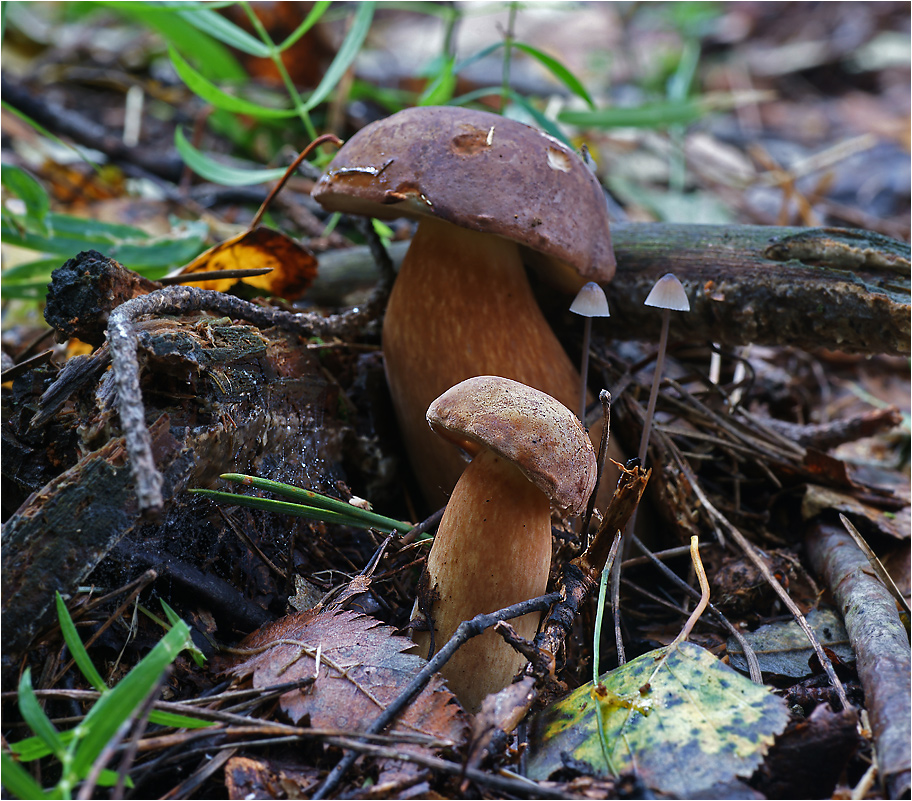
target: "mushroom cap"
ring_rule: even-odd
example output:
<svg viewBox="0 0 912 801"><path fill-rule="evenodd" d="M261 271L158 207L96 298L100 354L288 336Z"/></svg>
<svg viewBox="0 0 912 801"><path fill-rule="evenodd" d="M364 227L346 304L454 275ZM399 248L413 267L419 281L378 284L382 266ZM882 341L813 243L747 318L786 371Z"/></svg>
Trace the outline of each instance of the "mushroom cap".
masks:
<svg viewBox="0 0 912 801"><path fill-rule="evenodd" d="M645 300L644 305L666 309L681 311L690 311L690 305L683 286L678 278L672 273L667 273L657 281Z"/></svg>
<svg viewBox="0 0 912 801"><path fill-rule="evenodd" d="M505 237L544 255L587 280L609 281L616 270L606 203L601 185L579 156L560 141L532 127L492 113L456 107L418 107L405 110L365 126L342 147L316 185L311 195L328 210L385 218L433 216L462 227Z"/></svg>
<svg viewBox="0 0 912 801"><path fill-rule="evenodd" d="M587 282L578 292L569 309L573 313L586 317L610 317L609 307L604 290L596 282Z"/></svg>
<svg viewBox="0 0 912 801"><path fill-rule="evenodd" d="M486 447L512 463L536 486L549 497L556 508L572 515L581 514L596 483L597 467L593 448L586 432L574 414L565 406L549 395L513 380L495 376L478 376L466 380L450 388L431 404L427 412L428 423L436 433L474 455Z"/></svg>

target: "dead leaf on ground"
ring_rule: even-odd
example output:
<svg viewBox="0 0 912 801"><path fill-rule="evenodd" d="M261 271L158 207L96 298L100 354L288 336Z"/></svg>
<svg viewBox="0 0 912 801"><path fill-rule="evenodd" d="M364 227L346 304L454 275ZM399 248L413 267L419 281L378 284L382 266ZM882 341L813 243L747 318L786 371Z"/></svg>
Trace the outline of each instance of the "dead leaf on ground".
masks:
<svg viewBox="0 0 912 801"><path fill-rule="evenodd" d="M230 759L224 768L225 782L229 799L277 799L305 797L315 789L321 779L321 773L315 768L296 765L287 765L273 760L236 756Z"/></svg>
<svg viewBox="0 0 912 801"><path fill-rule="evenodd" d="M743 636L754 649L763 672L798 678L811 675L813 671L808 662L814 651L806 636L795 621L791 619L764 625L752 632L745 632ZM838 614L833 609L816 609L809 612L806 617L808 623L823 646L833 651L842 661L854 662L855 658L844 624ZM734 668L747 672L747 665L741 646L734 638L729 638L727 645L731 663Z"/></svg>
<svg viewBox="0 0 912 801"><path fill-rule="evenodd" d="M295 724L308 719L312 727L354 732L364 730L401 692L426 662L420 657L406 652L412 645L411 640L395 635L393 629L372 618L348 611L316 614L309 611L291 615L262 627L250 635L237 648L250 655L235 657L234 664L224 671L239 678L251 676L254 687L265 687L315 676L316 680L308 689L286 693L280 700L282 709ZM397 719L392 731L400 733L416 733L458 744L464 739L466 727L464 715L439 675L435 675L421 693L411 702Z"/></svg>
<svg viewBox="0 0 912 801"><path fill-rule="evenodd" d="M259 227L225 241L203 253L180 271L180 275L230 270L246 270L270 268L272 272L262 275L243 278L240 282L273 296L294 300L301 296L311 285L317 274L317 259L311 252L284 234L265 227ZM228 292L240 280L232 279L203 280L185 284L199 288L223 292Z"/></svg>
<svg viewBox="0 0 912 801"><path fill-rule="evenodd" d="M564 766L603 777L635 770L649 787L676 797L708 797L705 793L715 785L724 785L739 777L750 776L788 720L786 704L766 687L754 684L701 648L686 641L669 654L666 663L659 662L668 649L649 652L602 676L597 689L589 682L535 717L530 725L529 778L543 781Z"/></svg>

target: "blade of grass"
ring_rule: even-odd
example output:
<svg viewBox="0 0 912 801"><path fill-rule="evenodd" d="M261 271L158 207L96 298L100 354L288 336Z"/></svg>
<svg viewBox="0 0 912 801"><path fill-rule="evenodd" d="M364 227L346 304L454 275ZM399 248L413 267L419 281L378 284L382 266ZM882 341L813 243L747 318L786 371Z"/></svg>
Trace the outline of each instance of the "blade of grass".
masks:
<svg viewBox="0 0 912 801"><path fill-rule="evenodd" d="M393 530L401 532L405 530L397 526L390 526L373 520L367 521L354 515L347 515L327 509L270 499L204 489L192 489L190 493L205 495L215 500L250 508L298 517L360 528L373 528L389 534Z"/></svg>
<svg viewBox="0 0 912 801"><path fill-rule="evenodd" d="M360 51L369 30L374 11L374 2L370 1L360 3L350 29L338 51L336 56L325 73L320 83L304 103L304 110L309 111L325 100L341 79Z"/></svg>
<svg viewBox="0 0 912 801"><path fill-rule="evenodd" d="M50 797L44 790L21 765L11 755L4 751L0 756L0 765L2 765L2 786L13 795L21 799L42 799Z"/></svg>
<svg viewBox="0 0 912 801"><path fill-rule="evenodd" d="M534 58L546 68L561 83L572 93L584 100L591 109L595 109L595 105L586 89L573 73L556 59L531 45L519 42L513 42L512 46Z"/></svg>
<svg viewBox="0 0 912 801"><path fill-rule="evenodd" d="M298 487L257 477L240 474L226 473L219 478L264 490L273 492L284 497L303 502L305 505L334 511L346 515L352 515L367 521L375 521L379 524L393 527L402 532L411 530L413 524L391 518L353 506L345 501Z"/></svg>
<svg viewBox="0 0 912 801"><path fill-rule="evenodd" d="M278 47L279 51L283 51L291 47L313 27L320 19L331 4L331 0L318 0L313 6L308 14L295 31L290 34Z"/></svg>
<svg viewBox="0 0 912 801"><path fill-rule="evenodd" d="M203 100L218 108L234 113L243 114L262 119L279 119L297 116L297 111L290 109L270 108L227 93L209 81L198 72L172 47L168 49L171 62L179 76L191 91Z"/></svg>
<svg viewBox="0 0 912 801"><path fill-rule="evenodd" d="M190 642L189 628L182 621L171 629L141 661L113 688L102 696L93 706L78 728L86 733L77 746L73 764L74 770L81 776L86 776L100 753L122 724L140 705L155 685L164 670Z"/></svg>
<svg viewBox="0 0 912 801"><path fill-rule="evenodd" d="M32 685L30 668L26 668L20 680L18 691L18 704L24 720L35 734L57 758L63 761L66 757L66 745L58 731L39 704Z"/></svg>
<svg viewBox="0 0 912 801"><path fill-rule="evenodd" d="M194 27L221 42L252 56L263 58L270 58L269 47L223 16L210 9L204 9L177 11L179 16Z"/></svg>
<svg viewBox="0 0 912 801"><path fill-rule="evenodd" d="M73 658L83 675L98 692L103 693L107 690L107 686L100 674L95 667L84 646L62 597L58 590L56 594L56 607L62 634Z"/></svg>
<svg viewBox="0 0 912 801"><path fill-rule="evenodd" d="M227 186L247 186L277 180L287 172L284 168L268 169L251 169L228 166L215 161L194 148L187 140L180 125L175 129L175 146L187 165L203 178Z"/></svg>

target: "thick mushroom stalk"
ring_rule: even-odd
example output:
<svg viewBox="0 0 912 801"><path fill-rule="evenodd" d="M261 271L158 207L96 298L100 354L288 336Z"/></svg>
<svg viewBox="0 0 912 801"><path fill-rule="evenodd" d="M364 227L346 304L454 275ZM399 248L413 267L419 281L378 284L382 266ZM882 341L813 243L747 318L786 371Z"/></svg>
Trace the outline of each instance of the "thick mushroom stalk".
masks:
<svg viewBox="0 0 912 801"><path fill-rule="evenodd" d="M581 159L561 142L526 125L490 113L451 107L425 107L405 110L364 128L340 150L312 194L328 210L371 215L385 219L406 216L419 220L419 228L397 278L384 321L383 346L387 377L409 458L428 502L442 506L465 465L457 454L449 452L428 433L424 418L428 404L446 389L473 375L502 375L536 387L574 409L578 404L579 375L539 310L524 272L522 257L529 254L556 285L574 293L587 280L609 281L615 266L603 189Z"/></svg>
<svg viewBox="0 0 912 801"><path fill-rule="evenodd" d="M572 412L552 397L517 382L493 376L482 376L466 380L437 398L427 411L427 419L434 431L475 456L459 480L448 503L428 559L425 596L418 601L418 610L430 614L435 649L446 643L462 621L541 595L546 591L551 559L551 508L573 516L582 512L596 481L596 460L588 436ZM507 686L526 661L491 630L465 643L442 670L452 690L469 711L476 711L484 697ZM534 612L512 622L520 636L531 639L537 630L540 615ZM412 636L424 655L428 655L432 633L418 630Z"/></svg>

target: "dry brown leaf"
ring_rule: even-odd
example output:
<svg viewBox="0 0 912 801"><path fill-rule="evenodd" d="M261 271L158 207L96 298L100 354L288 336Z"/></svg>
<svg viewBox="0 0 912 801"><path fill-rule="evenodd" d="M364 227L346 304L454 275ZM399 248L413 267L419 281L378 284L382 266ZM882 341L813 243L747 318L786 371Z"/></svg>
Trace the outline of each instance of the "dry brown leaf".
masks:
<svg viewBox="0 0 912 801"><path fill-rule="evenodd" d="M225 241L206 251L181 270L180 275L229 270L246 270L270 268L270 273L241 279L242 283L261 290L268 294L290 300L296 299L309 288L317 274L317 260L311 252L284 234L264 227L259 227ZM238 283L238 279L218 279L193 282L186 285L214 291L226 292Z"/></svg>
<svg viewBox="0 0 912 801"><path fill-rule="evenodd" d="M315 768L298 765L289 765L267 759L235 756L228 761L225 767L225 781L229 799L246 799L251 798L264 799L306 798L318 784L322 774Z"/></svg>
<svg viewBox="0 0 912 801"><path fill-rule="evenodd" d="M337 729L349 732L363 731L401 692L425 663L422 657L404 652L412 646L411 640L395 635L393 629L372 618L348 611L315 614L307 611L291 615L262 627L247 637L237 649L247 655L235 657L234 664L224 671L241 679L251 676L255 687L265 687L315 676L316 680L308 689L286 693L280 698L281 707L295 724L308 717L312 727ZM457 743L464 739L466 727L464 716L439 674L435 676L398 718L392 731L417 733Z"/></svg>

